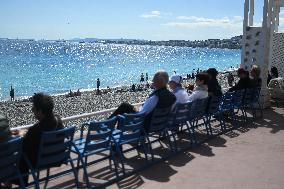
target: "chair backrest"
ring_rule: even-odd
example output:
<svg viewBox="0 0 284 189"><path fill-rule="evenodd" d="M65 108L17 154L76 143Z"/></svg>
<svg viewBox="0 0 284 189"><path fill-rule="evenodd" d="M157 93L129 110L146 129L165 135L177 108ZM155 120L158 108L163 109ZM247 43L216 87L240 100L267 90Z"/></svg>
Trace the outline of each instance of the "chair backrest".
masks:
<svg viewBox="0 0 284 189"><path fill-rule="evenodd" d="M144 123L145 115L144 113L139 113L135 114L126 114L120 115L118 116L119 122L118 127L121 132L117 133L120 135L119 140L121 141L125 141L138 140L143 132L144 132L144 126L143 128Z"/></svg>
<svg viewBox="0 0 284 189"><path fill-rule="evenodd" d="M243 105L243 101L245 93L245 92L244 88L243 90L237 90L233 92L233 102L234 106L239 107L241 107Z"/></svg>
<svg viewBox="0 0 284 189"><path fill-rule="evenodd" d="M70 127L54 131L43 132L41 138L38 155L38 160L35 167L38 169L47 168L55 166L60 166L63 162L64 164L69 157L70 157L70 152L73 144L73 140L75 129L74 125Z"/></svg>
<svg viewBox="0 0 284 189"><path fill-rule="evenodd" d="M220 105L222 100L222 96L210 96L207 109L207 113L209 114L213 114L217 112L218 112L219 108Z"/></svg>
<svg viewBox="0 0 284 189"><path fill-rule="evenodd" d="M19 161L20 158L22 153L22 138L20 137L16 137L18 138L13 138L8 141L1 143L0 144L0 181L7 181L15 176Z"/></svg>
<svg viewBox="0 0 284 189"><path fill-rule="evenodd" d="M191 105L190 113L192 118L199 118L205 115L207 109L208 103L208 101L209 97L201 99L198 99L192 102L192 107Z"/></svg>
<svg viewBox="0 0 284 189"><path fill-rule="evenodd" d="M110 147L111 138L113 129L114 129L117 122L117 118L116 116L107 120L101 121L94 121L89 123L88 130L86 138L86 142L85 145L84 152L96 150Z"/></svg>
<svg viewBox="0 0 284 189"><path fill-rule="evenodd" d="M149 127L149 128L147 132L156 132L161 131L167 127L169 123L168 122L170 114L172 110L172 107L169 107L165 108L156 108L153 113Z"/></svg>
<svg viewBox="0 0 284 189"><path fill-rule="evenodd" d="M192 102L187 102L189 103L177 103L175 109L173 113L173 126L180 125L178 124L183 124L187 121L189 121L190 117L190 113L189 109L190 111L192 104Z"/></svg>
<svg viewBox="0 0 284 189"><path fill-rule="evenodd" d="M259 100L261 88L257 87L258 88L253 88L252 91L253 91L252 94L253 92L251 99L251 103L257 103Z"/></svg>
<svg viewBox="0 0 284 189"><path fill-rule="evenodd" d="M233 92L227 92L222 95L222 99L220 105L220 107L218 107L222 110L229 110L234 108L233 105Z"/></svg>
<svg viewBox="0 0 284 189"><path fill-rule="evenodd" d="M250 104L252 100L252 99L254 96L254 89L252 88L247 88L245 91L245 93L243 99L243 104L246 105Z"/></svg>

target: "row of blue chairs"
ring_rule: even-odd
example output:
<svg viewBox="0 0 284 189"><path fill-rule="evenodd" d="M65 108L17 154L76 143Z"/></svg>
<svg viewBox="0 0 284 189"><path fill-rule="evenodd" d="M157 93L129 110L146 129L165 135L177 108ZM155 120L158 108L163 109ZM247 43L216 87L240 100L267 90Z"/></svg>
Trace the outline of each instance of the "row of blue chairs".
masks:
<svg viewBox="0 0 284 189"><path fill-rule="evenodd" d="M248 121L247 109L252 109L254 119L256 116L256 104L261 109L259 102L260 88L255 88L233 92L228 92L219 97L214 96L207 98L184 104L176 104L174 109L170 108L158 109L154 111L149 129L146 132L143 126L145 116L143 113L119 115L110 119L102 121L92 121L81 125L79 138L74 139L75 127L69 127L61 130L43 133L41 139L37 165L32 166L27 158L25 158L30 167L30 172L34 181L28 184L35 184L35 188L39 188L39 183L45 179L45 187L49 180L58 176L63 175L69 172L73 172L77 187L79 187L78 171L83 168L83 176L86 181L87 187L91 189L88 173L88 166L104 160L108 159L110 169L114 171L117 180L126 176L125 165L126 160L124 153L135 149L140 157L142 149L145 160L145 167L152 165L155 161L155 157L153 151L153 143L165 139L168 141L169 148L172 154L182 150L178 146L177 139L180 131L186 131L190 140L190 147L195 146L204 142L197 139L196 130L199 127L204 126L206 131L206 140L214 136L229 131L225 123L225 116L231 118L233 129L238 127L236 115L239 110L242 114L244 123ZM20 156L27 157L21 151L22 138L18 137L0 145L0 181L3 182L19 178L21 189L25 187L21 174L18 167ZM62 165L63 164L70 164L72 168L53 175L50 175L50 168ZM214 134L212 126L212 120L218 120L220 123L220 132ZM46 169L46 177L40 178L40 172ZM92 158L91 156L99 155L104 154L101 158ZM123 150L125 145L133 147ZM77 167L73 164L77 161Z"/></svg>

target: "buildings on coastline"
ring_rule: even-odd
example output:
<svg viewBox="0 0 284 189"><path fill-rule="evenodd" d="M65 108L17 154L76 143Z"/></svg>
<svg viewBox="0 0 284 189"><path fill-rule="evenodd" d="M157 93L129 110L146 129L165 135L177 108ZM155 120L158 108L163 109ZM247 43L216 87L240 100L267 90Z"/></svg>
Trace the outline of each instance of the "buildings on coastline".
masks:
<svg viewBox="0 0 284 189"><path fill-rule="evenodd" d="M98 40L97 42L103 43L105 44L109 43L116 44L125 44L134 45L132 44L139 45L148 45L167 46L171 46L190 47L194 47L192 48L198 47L219 48L237 49L241 49L242 40L242 36L240 35L241 36L237 36L230 38L232 39L218 39L198 40L191 41L187 40L176 40L160 41L142 40L138 40L132 39L134 40L128 39L116 39Z"/></svg>
<svg viewBox="0 0 284 189"><path fill-rule="evenodd" d="M218 39L196 40L192 41L188 40L174 40L156 41L148 40L126 39L109 39L87 38L83 39L79 38L76 38L69 40L60 39L56 40L46 40L42 39L37 41L65 42L88 43L92 43L113 44L117 44L138 45L145 45L166 46L172 46L187 47L191 47L195 48L198 47L205 48L203 47L212 48L218 48L237 49L241 49L242 45L242 35L238 36L236 36L229 39ZM33 39L11 39L13 40L36 41ZM11 40L7 38L6 38L0 38L0 40Z"/></svg>

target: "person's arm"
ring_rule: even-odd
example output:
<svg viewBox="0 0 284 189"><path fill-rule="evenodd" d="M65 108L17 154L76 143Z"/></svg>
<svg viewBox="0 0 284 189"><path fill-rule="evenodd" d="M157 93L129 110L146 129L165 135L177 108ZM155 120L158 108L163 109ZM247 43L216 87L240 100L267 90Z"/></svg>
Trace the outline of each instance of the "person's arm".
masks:
<svg viewBox="0 0 284 189"><path fill-rule="evenodd" d="M139 109L139 112L144 112L145 114L149 114L156 106L158 102L158 97L156 95L152 95L154 96L149 97L145 102Z"/></svg>
<svg viewBox="0 0 284 189"><path fill-rule="evenodd" d="M189 96L189 100L187 101L192 102L195 100L199 98L198 97L199 93L198 95L199 91L195 91Z"/></svg>

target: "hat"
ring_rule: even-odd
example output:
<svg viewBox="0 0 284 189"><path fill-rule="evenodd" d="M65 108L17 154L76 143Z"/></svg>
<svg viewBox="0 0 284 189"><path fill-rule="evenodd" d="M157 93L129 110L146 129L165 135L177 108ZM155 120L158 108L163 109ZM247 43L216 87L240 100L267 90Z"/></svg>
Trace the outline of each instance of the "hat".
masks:
<svg viewBox="0 0 284 189"><path fill-rule="evenodd" d="M182 80L182 77L178 75L175 75L171 76L171 77L169 81L170 83L171 81L176 83L177 84L181 84Z"/></svg>

